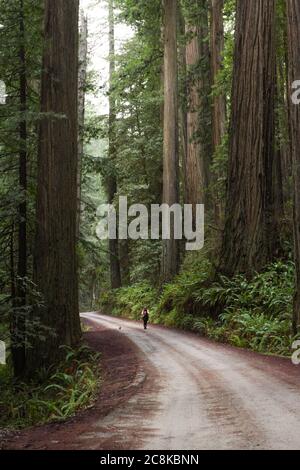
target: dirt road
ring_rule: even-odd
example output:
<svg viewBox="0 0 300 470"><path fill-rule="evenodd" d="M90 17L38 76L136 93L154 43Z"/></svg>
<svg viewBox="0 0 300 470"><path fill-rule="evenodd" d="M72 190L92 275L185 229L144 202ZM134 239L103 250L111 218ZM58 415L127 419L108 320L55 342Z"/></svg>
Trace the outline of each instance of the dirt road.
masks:
<svg viewBox="0 0 300 470"><path fill-rule="evenodd" d="M84 316L108 328L122 328L122 332L141 349L157 374L156 385L150 394L137 393L122 410L117 410L109 420L116 425L119 421L129 434L131 427L139 428L143 449L150 449L300 449L300 368L292 365L288 360L268 357L222 345L219 345L191 334L151 326L145 333L139 324L90 313Z"/></svg>
<svg viewBox="0 0 300 470"><path fill-rule="evenodd" d="M6 448L65 449L160 449L164 450L235 449L300 449L300 367L293 366L289 360L264 356L213 342L189 333L151 326L145 333L141 324L91 313L82 315L94 328L93 341L102 345L106 370L112 377L103 386L103 392L95 407L73 421L39 428L23 433L7 444Z"/></svg>

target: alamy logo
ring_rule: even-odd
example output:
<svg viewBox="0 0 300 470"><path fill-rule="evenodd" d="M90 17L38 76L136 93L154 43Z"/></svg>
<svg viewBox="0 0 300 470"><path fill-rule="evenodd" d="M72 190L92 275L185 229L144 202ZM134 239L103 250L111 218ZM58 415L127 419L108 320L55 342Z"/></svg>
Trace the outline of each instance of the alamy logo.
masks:
<svg viewBox="0 0 300 470"><path fill-rule="evenodd" d="M204 245L204 205L200 204L196 205L194 213L192 204L186 204L182 207L179 203L171 206L167 204L152 204L149 212L147 206L140 204L134 204L128 207L127 196L119 197L119 205L118 210L112 205L106 204L100 205L97 211L97 216L101 219L98 224L96 230L97 237L102 240L113 239L125 240L129 238L133 240L168 240L172 239L179 240L185 239L187 241L186 246L186 251L201 250Z"/></svg>
<svg viewBox="0 0 300 470"><path fill-rule="evenodd" d="M292 89L295 90L292 94L291 97L292 103L295 105L299 105L300 103L300 80L295 80L292 84Z"/></svg>
<svg viewBox="0 0 300 470"><path fill-rule="evenodd" d="M295 350L293 354L292 355L291 359L293 364L298 366L299 364L300 366L300 340L295 340L292 345L292 349Z"/></svg>
<svg viewBox="0 0 300 470"><path fill-rule="evenodd" d="M0 81L0 105L2 105L6 104L6 100L7 96L6 91L6 87L5 83L1 80Z"/></svg>
<svg viewBox="0 0 300 470"><path fill-rule="evenodd" d="M5 365L6 363L6 346L4 342L2 341L0 341L0 365Z"/></svg>

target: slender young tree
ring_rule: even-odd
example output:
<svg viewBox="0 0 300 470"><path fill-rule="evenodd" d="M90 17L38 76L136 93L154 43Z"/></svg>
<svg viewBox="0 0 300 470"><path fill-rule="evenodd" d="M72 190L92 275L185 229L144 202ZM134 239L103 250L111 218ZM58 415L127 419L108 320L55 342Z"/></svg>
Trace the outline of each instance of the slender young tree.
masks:
<svg viewBox="0 0 300 470"><path fill-rule="evenodd" d="M81 209L81 191L82 169L82 163L84 151L84 133L85 111L85 91L87 76L87 65L88 43L88 20L82 9L80 15L80 28L79 51L79 78L78 85L79 85L78 92L78 124L79 128L78 135L78 167L77 198L77 238L79 238Z"/></svg>
<svg viewBox="0 0 300 470"><path fill-rule="evenodd" d="M35 310L35 319L51 330L43 341L38 334L32 343L27 364L28 370L42 365L47 366L58 360L61 354L60 345L73 346L79 341L81 334L78 306L78 292L76 246L77 188L78 142L78 22L79 5L77 0L45 0L45 46L43 60L41 99L41 111L44 115L40 125L38 166L37 209L37 223L34 264L34 278L38 289L42 296L44 306Z"/></svg>
<svg viewBox="0 0 300 470"><path fill-rule="evenodd" d="M12 356L15 376L19 377L23 374L25 365L25 334L26 294L27 258L27 197L26 193L27 189L27 123L26 119L27 103L27 79L26 60L25 37L24 0L19 0L19 89L20 111L19 134L19 183L22 194L18 212L19 212L18 249L16 302L12 324L13 339L12 344Z"/></svg>
<svg viewBox="0 0 300 470"><path fill-rule="evenodd" d="M221 270L229 275L239 272L251 273L255 270L260 269L275 255L274 243L278 239L274 225L273 202L274 124L275 72L275 1L271 0L241 1L237 1L235 50L233 80L229 159L226 214L226 219L221 256Z"/></svg>
<svg viewBox="0 0 300 470"><path fill-rule="evenodd" d="M210 99L212 81L211 76L210 49L209 38L209 0L197 0L199 11L199 28L200 50L200 57L199 72L201 76L200 91L201 104L200 111L200 141L201 143L203 156L200 158L203 162L203 169L205 189L204 194L204 201L206 205L206 210L211 207L211 198L209 192L210 180L211 182L210 168L212 160L212 121L211 98Z"/></svg>
<svg viewBox="0 0 300 470"><path fill-rule="evenodd" d="M108 151L109 155L109 172L106 183L107 185L108 200L109 204L113 204L115 195L117 191L117 186L116 167L115 168L116 159L116 107L113 89L113 79L115 72L115 32L114 9L114 0L109 0L108 6L109 8L109 82L110 86L109 95L109 147ZM121 285L121 273L119 255L119 240L109 239L110 265L111 285L112 289L119 288Z"/></svg>
<svg viewBox="0 0 300 470"><path fill-rule="evenodd" d="M290 145L292 156L292 165L294 192L294 215L293 219L294 233L294 244L296 273L296 285L294 301L293 330L295 334L300 331L300 155L299 151L300 145L300 106L291 102L289 109L290 123ZM293 92L292 87L293 82L300 79L300 4L299 0L287 0L288 32L289 68L290 96Z"/></svg>
<svg viewBox="0 0 300 470"><path fill-rule="evenodd" d="M186 50L186 46L185 41L181 40L179 45L178 56L178 75L182 78L178 88L179 100L179 136L181 156L183 177L184 191L185 196L186 194L186 175L187 153L188 142L187 141L187 73ZM181 38L185 38L186 26L183 9L180 4L178 10L178 15L179 33ZM163 84L163 78L162 81Z"/></svg>
<svg viewBox="0 0 300 470"><path fill-rule="evenodd" d="M222 70L222 66L224 49L224 29L223 16L224 0L211 0L211 58L212 80L212 85L216 85L219 72ZM213 137L213 151L215 152L217 148L221 143L225 133L226 113L226 103L225 96L221 95L219 96L215 96L213 100L213 117L212 121Z"/></svg>
<svg viewBox="0 0 300 470"><path fill-rule="evenodd" d="M179 201L179 149L178 126L178 101L177 84L178 80L177 73L177 0L164 0L164 132L163 155L163 202L171 206ZM178 270L179 258L178 242L174 237L174 219L171 222L171 236L169 240L164 240L163 245L162 268L162 280L166 282L171 280Z"/></svg>
<svg viewBox="0 0 300 470"><path fill-rule="evenodd" d="M210 32L211 66L212 86L216 86L219 73L222 69L224 46L224 27L223 16L224 0L211 0L211 19L210 24L211 28ZM212 153L215 154L222 141L225 134L226 126L226 99L224 95L214 93L212 105ZM218 224L222 220L222 216L224 211L220 196L217 194L213 194L215 219ZM217 178L221 177L220 172L216 176Z"/></svg>

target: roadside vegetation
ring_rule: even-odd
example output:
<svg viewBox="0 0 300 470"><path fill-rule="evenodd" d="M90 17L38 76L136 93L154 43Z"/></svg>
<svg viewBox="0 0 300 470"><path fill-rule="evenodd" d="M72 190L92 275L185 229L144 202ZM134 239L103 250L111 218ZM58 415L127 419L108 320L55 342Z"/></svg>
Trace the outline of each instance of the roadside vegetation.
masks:
<svg viewBox="0 0 300 470"><path fill-rule="evenodd" d="M14 380L11 367L0 366L0 381L1 385L0 406L0 428L11 429L18 429L34 425L63 420L72 417L75 413L92 405L99 389L101 381L101 376L99 362L100 357L85 345L76 350L64 348L64 360L57 366L39 370L34 379L25 382Z"/></svg>
<svg viewBox="0 0 300 470"><path fill-rule="evenodd" d="M243 275L238 275L231 279L221 275L218 280L211 281L213 267L206 257L201 256L196 260L194 256L187 259L180 273L173 282L168 284L160 291L148 283L137 284L109 292L102 296L100 308L107 313L136 320L140 319L141 308L146 305L150 310L150 319L152 323L193 331L214 340L224 342L238 347L247 348L263 353L283 355L289 356L291 352L291 345L294 338L291 331L292 306L294 283L294 263L290 261L278 261L269 265L263 272L256 273L250 281Z"/></svg>

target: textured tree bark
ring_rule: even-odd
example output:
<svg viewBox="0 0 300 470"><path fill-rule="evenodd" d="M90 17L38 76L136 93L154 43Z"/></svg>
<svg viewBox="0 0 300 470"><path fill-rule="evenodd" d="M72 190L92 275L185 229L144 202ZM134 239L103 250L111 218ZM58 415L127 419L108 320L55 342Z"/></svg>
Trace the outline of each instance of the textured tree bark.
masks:
<svg viewBox="0 0 300 470"><path fill-rule="evenodd" d="M222 65L224 49L224 31L223 16L224 0L211 0L211 58L212 80L212 84L215 85L217 77L222 69ZM215 152L217 148L221 143L225 133L226 113L226 100L224 95L214 97L213 102L213 117L212 121L213 137L212 139L213 143L213 152Z"/></svg>
<svg viewBox="0 0 300 470"><path fill-rule="evenodd" d="M35 309L35 318L55 333L46 335L45 341L41 340L39 334L32 342L32 348L28 352L28 360L27 367L30 374L35 367L48 366L60 359L61 351L60 346L65 345L73 346L80 340L81 332L78 305L78 290L76 244L77 192L78 132L78 16L79 7L77 0L45 0L45 48L43 58L41 101L41 112L45 113L40 125L38 168L37 211L37 223L34 264L34 279L45 303L44 307Z"/></svg>
<svg viewBox="0 0 300 470"><path fill-rule="evenodd" d="M206 0L195 0L186 3L186 23L185 32L187 40L186 49L187 81L187 149L185 169L185 202L193 205L193 215L195 218L196 208L196 204L204 203L208 203L208 197L210 164L212 151L211 132L211 106L209 100L211 82L210 61L210 55L209 46L207 42L208 32L208 4Z"/></svg>
<svg viewBox="0 0 300 470"><path fill-rule="evenodd" d="M200 50L200 41L204 38L200 38L200 31L198 27L186 24L186 35L191 38L186 45L186 62L189 73L188 88L187 134L186 177L186 181L185 185L186 191L185 203L193 205L193 217L195 217L197 204L204 203L205 181L205 165L203 151L200 138L200 114L201 100L200 96L201 90L201 76L198 72L195 77L195 68L199 66L201 57Z"/></svg>
<svg viewBox="0 0 300 470"><path fill-rule="evenodd" d="M290 135L292 159L292 167L294 187L294 216L293 220L294 230L294 244L296 272L296 286L294 300L293 329L295 334L300 331L300 155L299 151L300 147L300 107L291 102L289 111L290 119ZM292 83L296 80L300 80L300 4L299 0L287 0L288 30L289 66L289 81L290 85L289 94L292 95Z"/></svg>
<svg viewBox="0 0 300 470"><path fill-rule="evenodd" d="M110 82L109 105L109 160L110 170L107 179L107 186L108 200L109 204L113 204L115 195L117 191L117 181L115 164L116 158L116 109L115 100L112 92L113 80L113 76L115 72L115 37L114 14L114 0L109 0L109 66ZM119 256L119 242L117 238L116 240L109 240L110 262L111 288L114 289L121 287L121 272Z"/></svg>
<svg viewBox="0 0 300 470"><path fill-rule="evenodd" d="M274 0L259 0L253 1L239 0L237 4L236 37L232 99L232 109L230 135L229 171L227 193L226 218L221 257L221 271L229 275L239 272L251 273L260 269L276 255L277 234L274 214L273 187L274 141L274 102L276 81L275 76L275 18Z"/></svg>
<svg viewBox="0 0 300 470"><path fill-rule="evenodd" d="M175 203L179 203L179 154L178 149L179 145L178 132L178 96L177 91L178 87L177 66L177 0L164 0L165 19L164 32L164 128L163 163L163 202L171 206ZM178 271L179 257L179 251L178 242L174 237L174 220L172 220L171 227L171 235L170 240L163 240L162 267L162 282L169 282Z"/></svg>
<svg viewBox="0 0 300 470"><path fill-rule="evenodd" d="M212 86L216 85L218 75L222 69L222 65L224 49L224 27L223 16L224 0L211 0L211 29L210 33L211 53ZM213 96L212 111L212 153L214 154L220 145L221 145L226 128L226 99L224 95ZM216 194L213 194L214 208L215 218L216 222L220 224L223 218L224 208L220 195ZM216 178L222 177L217 173Z"/></svg>
<svg viewBox="0 0 300 470"><path fill-rule="evenodd" d="M25 362L25 332L26 298L27 254L27 197L26 193L27 189L27 123L25 114L27 109L27 89L25 35L24 6L24 0L19 0L19 30L20 34L19 39L20 46L19 47L19 85L20 107L19 140L20 151L19 152L19 186L22 193L22 200L19 205L18 214L19 219L18 226L18 256L17 271L16 298L12 322L12 357L14 369L14 373L16 377L21 377L24 372Z"/></svg>
<svg viewBox="0 0 300 470"><path fill-rule="evenodd" d="M196 0L199 10L199 25L200 63L199 71L201 78L199 93L201 102L200 107L200 126L201 158L201 165L203 173L204 185L204 201L206 206L206 210L210 209L212 204L211 195L209 192L209 188L211 180L210 168L212 160L212 114L211 97L210 99L212 81L211 74L211 66L209 36L209 5L208 0Z"/></svg>
<svg viewBox="0 0 300 470"><path fill-rule="evenodd" d="M186 195L186 175L187 153L187 86L187 73L186 52L186 48L185 44L180 44L178 53L179 61L179 73L182 77L182 83L178 90L179 94L179 136L181 156L183 179L183 190ZM180 36L184 36L186 27L185 24L185 20L182 9L179 5L178 12L179 19L178 20L180 32ZM163 84L163 78L162 81Z"/></svg>
<svg viewBox="0 0 300 470"><path fill-rule="evenodd" d="M87 65L88 43L88 20L82 9L81 11L79 50L79 78L78 101L78 124L79 128L78 137L78 165L77 198L77 238L79 238L80 232L81 203L81 192L82 162L84 154L84 132L85 110L85 91L87 75Z"/></svg>
<svg viewBox="0 0 300 470"><path fill-rule="evenodd" d="M283 60L277 60L277 97L278 107L282 109L282 113L277 113L278 136L277 143L278 149L277 168L276 172L281 180L281 195L277 196L280 207L277 214L280 214L281 222L285 217L284 213L287 208L289 210L292 191L292 170L290 144L289 140L284 137L290 133L289 128L289 116L290 90L288 72L288 48L284 46L284 53ZM280 38L282 46L287 45L287 19L285 15L285 23L279 25L281 32L281 38ZM286 3L285 5L285 13L286 11Z"/></svg>
<svg viewBox="0 0 300 470"><path fill-rule="evenodd" d="M119 252L120 260L121 272L122 286L126 286L130 285L130 253L129 240L121 240L119 244Z"/></svg>

